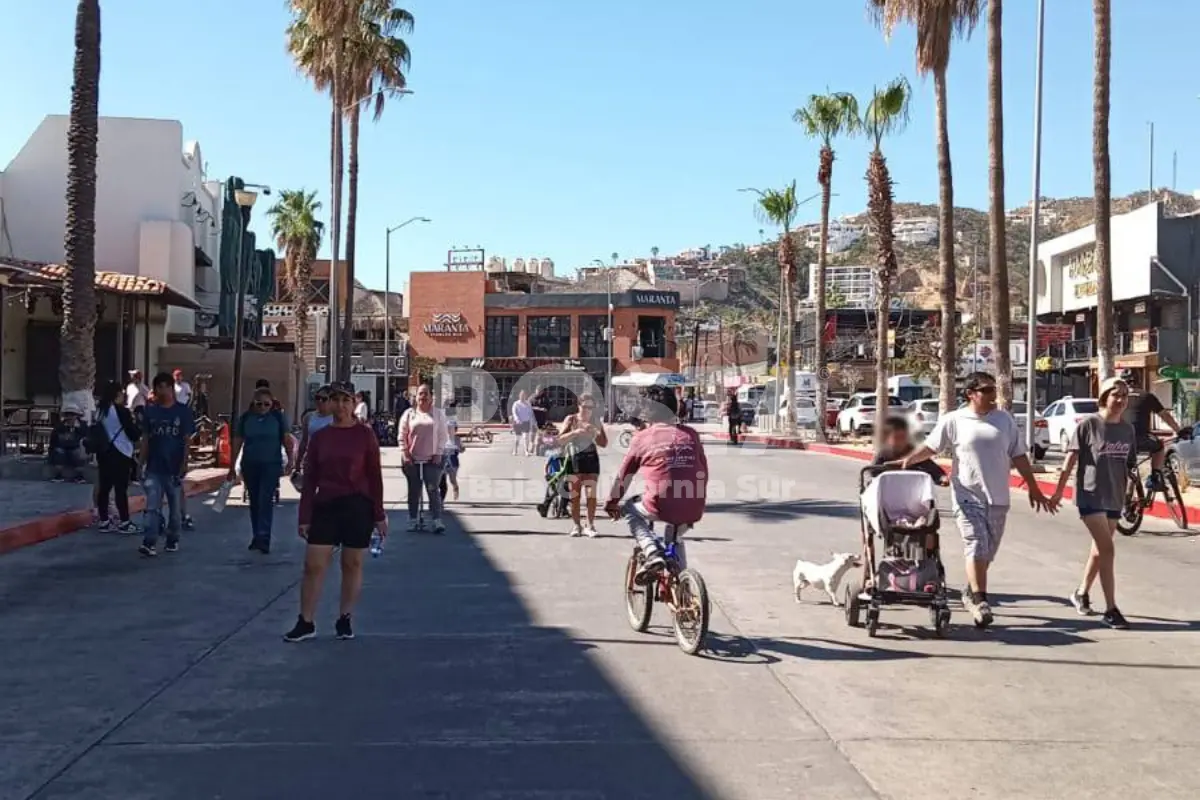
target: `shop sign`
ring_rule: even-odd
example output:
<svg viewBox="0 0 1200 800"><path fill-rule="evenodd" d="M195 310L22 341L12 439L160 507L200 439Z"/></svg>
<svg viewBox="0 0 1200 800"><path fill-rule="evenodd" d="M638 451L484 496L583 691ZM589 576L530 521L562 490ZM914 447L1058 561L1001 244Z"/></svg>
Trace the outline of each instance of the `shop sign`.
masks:
<svg viewBox="0 0 1200 800"><path fill-rule="evenodd" d="M446 313L433 313L431 322L424 325L423 329L425 334L432 337L448 338L466 336L471 330L460 312L448 312Z"/></svg>
<svg viewBox="0 0 1200 800"><path fill-rule="evenodd" d="M283 335L283 331L282 324L278 322L267 322L262 324L262 332L261 334L263 338L276 338Z"/></svg>
<svg viewBox="0 0 1200 800"><path fill-rule="evenodd" d="M1076 299L1095 296L1097 293L1095 251L1094 247L1089 246L1074 251L1066 256L1063 263L1063 269L1074 285L1074 295Z"/></svg>
<svg viewBox="0 0 1200 800"><path fill-rule="evenodd" d="M632 291L634 305L640 307L657 307L670 308L674 309L679 307L679 294L672 292Z"/></svg>

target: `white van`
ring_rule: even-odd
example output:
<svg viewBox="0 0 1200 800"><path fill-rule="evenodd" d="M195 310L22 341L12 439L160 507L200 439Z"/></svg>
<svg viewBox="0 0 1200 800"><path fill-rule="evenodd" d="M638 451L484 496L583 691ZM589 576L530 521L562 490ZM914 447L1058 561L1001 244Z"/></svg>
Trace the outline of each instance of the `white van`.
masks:
<svg viewBox="0 0 1200 800"><path fill-rule="evenodd" d="M889 395L900 398L903 403L907 404L919 400L937 397L937 385L927 378L915 379L910 375L904 375L897 375L889 378L887 383Z"/></svg>

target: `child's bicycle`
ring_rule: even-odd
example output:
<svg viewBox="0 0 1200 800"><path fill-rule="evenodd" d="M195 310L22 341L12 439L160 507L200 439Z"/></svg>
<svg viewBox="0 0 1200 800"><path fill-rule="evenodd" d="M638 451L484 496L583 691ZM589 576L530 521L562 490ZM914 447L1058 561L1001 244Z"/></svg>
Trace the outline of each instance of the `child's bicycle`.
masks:
<svg viewBox="0 0 1200 800"><path fill-rule="evenodd" d="M666 564L645 586L639 586L635 580L644 560L641 549L635 544L633 553L628 560L625 577L626 610L629 624L637 632L645 632L649 626L655 601L666 604L672 614L675 637L680 648L689 655L694 655L702 649L710 622L710 605L706 585L699 571L681 566L677 549L678 538L691 527L667 525L659 542L664 552Z"/></svg>
<svg viewBox="0 0 1200 800"><path fill-rule="evenodd" d="M1117 523L1117 528L1123 535L1130 536L1137 534L1144 519L1145 510L1152 506L1156 495L1161 491L1167 511L1178 528L1186 530L1188 526L1187 508L1183 500L1176 471L1175 459L1171 457L1166 458L1161 473L1161 481L1154 491L1148 493L1142 482L1141 469L1152 459L1148 454L1138 462L1138 466L1130 470L1127 482L1125 503L1121 517ZM1164 446L1178 443L1181 439L1176 438L1164 441Z"/></svg>

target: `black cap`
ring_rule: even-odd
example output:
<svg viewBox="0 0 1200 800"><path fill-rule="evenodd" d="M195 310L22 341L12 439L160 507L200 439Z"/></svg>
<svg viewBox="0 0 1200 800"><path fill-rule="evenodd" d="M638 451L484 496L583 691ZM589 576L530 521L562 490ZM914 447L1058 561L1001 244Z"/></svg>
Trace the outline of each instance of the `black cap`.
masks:
<svg viewBox="0 0 1200 800"><path fill-rule="evenodd" d="M330 384L328 390L331 396L335 394L344 394L348 396L353 397L357 391L354 385L350 382L338 381Z"/></svg>

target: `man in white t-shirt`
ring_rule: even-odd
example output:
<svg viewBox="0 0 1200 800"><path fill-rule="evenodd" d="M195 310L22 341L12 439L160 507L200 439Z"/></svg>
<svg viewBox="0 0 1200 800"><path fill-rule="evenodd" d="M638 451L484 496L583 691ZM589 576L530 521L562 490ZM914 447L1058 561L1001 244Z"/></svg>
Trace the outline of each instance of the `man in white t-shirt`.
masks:
<svg viewBox="0 0 1200 800"><path fill-rule="evenodd" d="M519 393L518 399L512 404L510 417L515 438L513 450L513 455L520 453L526 455L532 455L534 438L536 434L534 422L535 416L532 406L528 401L526 392L522 389Z"/></svg>
<svg viewBox="0 0 1200 800"><path fill-rule="evenodd" d="M184 372L180 369L174 369L173 374L174 384L175 388L176 402L186 406L190 406L192 397L192 389L190 385L184 378Z"/></svg>
<svg viewBox="0 0 1200 800"><path fill-rule="evenodd" d="M1010 472L1014 467L1026 482L1031 507L1055 513L1057 504L1041 492L1027 456L1026 444L1019 426L1008 411L998 408L995 378L986 373L978 372L967 377L966 395L968 406L943 415L924 443L908 456L892 465L907 468L928 459L939 452L948 451L952 456L951 489L955 518L964 542L968 585L963 593L963 603L979 627L987 627L994 617L988 601L988 570L995 557L1004 532L1010 504Z"/></svg>
<svg viewBox="0 0 1200 800"><path fill-rule="evenodd" d="M126 404L127 409L135 413L144 408L147 403L149 395L149 388L145 384L140 370L130 370L128 374L128 381L125 388Z"/></svg>

